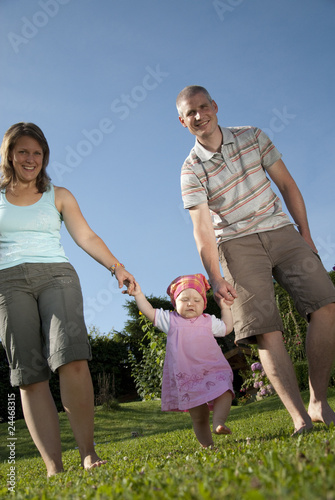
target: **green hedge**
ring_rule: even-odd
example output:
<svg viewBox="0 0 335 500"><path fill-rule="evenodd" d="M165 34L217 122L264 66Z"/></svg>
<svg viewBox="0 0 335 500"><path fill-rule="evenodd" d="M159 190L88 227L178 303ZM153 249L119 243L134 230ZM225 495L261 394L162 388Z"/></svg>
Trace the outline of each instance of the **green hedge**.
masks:
<svg viewBox="0 0 335 500"><path fill-rule="evenodd" d="M136 391L134 380L132 378L128 358L128 353L127 346L119 342L115 341L107 335L102 335L95 338L90 335L89 338L92 350L92 359L89 363L96 399L100 394L99 381L99 376L105 375L110 376L110 391L113 397L117 399L129 394L134 395ZM20 393L19 388L12 388L10 384L9 367L5 350L0 342L0 422L7 421L8 415L8 394L15 393L16 405L16 419L21 419L23 416L20 399ZM59 388L59 381L58 374L52 373L50 381L50 388L58 411L63 411Z"/></svg>
<svg viewBox="0 0 335 500"><path fill-rule="evenodd" d="M298 381L299 389L302 390L308 390L309 388L308 375L308 365L307 361L305 361L295 362L294 367ZM332 369L331 375L329 383L329 387L335 387L335 364Z"/></svg>

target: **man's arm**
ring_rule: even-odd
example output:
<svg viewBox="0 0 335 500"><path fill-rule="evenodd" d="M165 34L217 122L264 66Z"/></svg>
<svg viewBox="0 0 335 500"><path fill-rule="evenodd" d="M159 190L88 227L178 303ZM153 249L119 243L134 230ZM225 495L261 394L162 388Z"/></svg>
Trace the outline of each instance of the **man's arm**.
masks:
<svg viewBox="0 0 335 500"><path fill-rule="evenodd" d="M223 298L227 300L237 297L236 291L221 275L218 250L210 212L207 202L196 206L189 209L190 215L193 223L194 235L195 240L200 257L204 267L208 275L213 291L215 300L218 302Z"/></svg>
<svg viewBox="0 0 335 500"><path fill-rule="evenodd" d="M305 204L301 193L297 185L282 160L277 160L267 171L271 179L277 186L284 200L288 210L297 226L301 235L316 253L317 250L311 236L307 216Z"/></svg>

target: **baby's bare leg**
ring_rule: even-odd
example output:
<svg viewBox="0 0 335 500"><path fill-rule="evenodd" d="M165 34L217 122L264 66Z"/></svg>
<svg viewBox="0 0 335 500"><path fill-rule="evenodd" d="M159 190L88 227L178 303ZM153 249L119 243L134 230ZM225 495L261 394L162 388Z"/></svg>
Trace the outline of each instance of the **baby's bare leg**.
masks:
<svg viewBox="0 0 335 500"><path fill-rule="evenodd" d="M229 390L214 400L213 417L213 432L216 434L231 434L231 430L225 425L225 423L230 411L232 400L232 394Z"/></svg>
<svg viewBox="0 0 335 500"><path fill-rule="evenodd" d="M190 409L189 408L189 412L192 419L193 427L196 436L200 444L205 447L213 446L213 441L210 426L209 420L209 416L210 412L207 404L204 404Z"/></svg>

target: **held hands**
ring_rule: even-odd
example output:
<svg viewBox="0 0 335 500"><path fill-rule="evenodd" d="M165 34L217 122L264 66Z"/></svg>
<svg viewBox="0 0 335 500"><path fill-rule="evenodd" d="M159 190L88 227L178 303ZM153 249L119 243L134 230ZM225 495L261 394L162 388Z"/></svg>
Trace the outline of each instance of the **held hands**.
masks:
<svg viewBox="0 0 335 500"><path fill-rule="evenodd" d="M223 304L229 307L233 304L235 298L237 298L237 293L233 286L228 283L225 279L221 277L217 282L211 282L213 290L214 298L221 308L221 302L223 299Z"/></svg>
<svg viewBox="0 0 335 500"><path fill-rule="evenodd" d="M131 296L135 297L141 294L142 292L139 284L134 280L134 286L122 292L122 293L126 293Z"/></svg>
<svg viewBox="0 0 335 500"><path fill-rule="evenodd" d="M221 310L227 309L231 310L230 309L233 304L234 300L232 297L229 299L221 298L218 302L218 304Z"/></svg>
<svg viewBox="0 0 335 500"><path fill-rule="evenodd" d="M125 268L121 266L117 266L115 269L114 273L119 285L119 289L126 285L127 289L127 290L122 291L123 294L127 293L130 295L135 286L135 279Z"/></svg>

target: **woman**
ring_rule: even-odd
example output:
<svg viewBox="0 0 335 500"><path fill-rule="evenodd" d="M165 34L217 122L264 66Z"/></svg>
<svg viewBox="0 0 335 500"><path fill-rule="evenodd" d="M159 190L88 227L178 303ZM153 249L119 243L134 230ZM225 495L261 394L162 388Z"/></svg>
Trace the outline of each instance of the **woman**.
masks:
<svg viewBox="0 0 335 500"><path fill-rule="evenodd" d="M115 275L121 289L125 284L130 292L134 286L134 278L114 256L100 238L94 233L85 220L73 195L66 188L53 186L46 172L49 156L49 146L40 128L31 123L16 123L5 133L1 147L0 212L0 336L6 351L11 373L11 386L19 386L24 417L31 435L45 463L49 477L63 470L60 434L57 410L49 388L50 370L58 372L62 402L69 419L80 453L82 466L87 469L105 464L95 452L93 436L94 426L94 393L88 363L91 353L84 321L82 295L78 277L68 260L60 243L60 229L62 220L76 243L91 256Z"/></svg>

